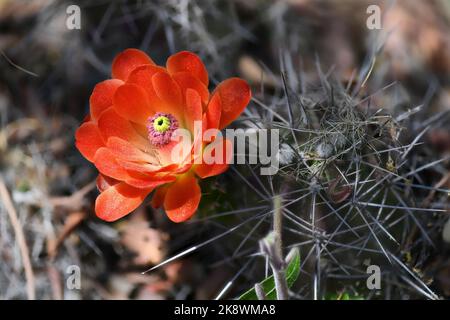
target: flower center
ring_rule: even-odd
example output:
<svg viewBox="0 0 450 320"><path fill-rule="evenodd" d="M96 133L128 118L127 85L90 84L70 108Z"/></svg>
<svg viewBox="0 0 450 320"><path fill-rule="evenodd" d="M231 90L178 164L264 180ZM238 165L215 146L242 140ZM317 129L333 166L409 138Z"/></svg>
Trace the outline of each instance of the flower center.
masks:
<svg viewBox="0 0 450 320"><path fill-rule="evenodd" d="M170 119L166 116L158 116L153 122L153 126L155 130L161 133L165 132L166 131L170 128L171 123Z"/></svg>
<svg viewBox="0 0 450 320"><path fill-rule="evenodd" d="M147 124L148 136L150 141L153 145L157 147L161 147L169 143L171 139L173 132L179 127L178 122L173 115L160 112L149 118Z"/></svg>

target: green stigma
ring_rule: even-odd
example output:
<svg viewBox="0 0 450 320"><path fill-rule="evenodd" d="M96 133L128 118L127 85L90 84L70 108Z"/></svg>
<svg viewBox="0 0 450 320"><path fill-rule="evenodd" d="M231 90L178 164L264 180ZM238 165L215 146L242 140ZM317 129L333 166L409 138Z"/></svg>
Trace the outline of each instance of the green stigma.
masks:
<svg viewBox="0 0 450 320"><path fill-rule="evenodd" d="M160 133L164 133L165 132L170 128L171 122L169 118L165 116L160 116L156 118L153 123L154 130Z"/></svg>

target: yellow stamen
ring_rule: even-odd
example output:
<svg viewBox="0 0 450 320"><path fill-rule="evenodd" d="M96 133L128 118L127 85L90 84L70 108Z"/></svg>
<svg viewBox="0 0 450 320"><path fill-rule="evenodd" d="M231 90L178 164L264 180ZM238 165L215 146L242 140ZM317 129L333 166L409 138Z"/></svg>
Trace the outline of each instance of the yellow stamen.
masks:
<svg viewBox="0 0 450 320"><path fill-rule="evenodd" d="M170 128L171 123L169 118L165 116L159 116L154 120L153 125L154 129L159 132L162 133L166 131Z"/></svg>

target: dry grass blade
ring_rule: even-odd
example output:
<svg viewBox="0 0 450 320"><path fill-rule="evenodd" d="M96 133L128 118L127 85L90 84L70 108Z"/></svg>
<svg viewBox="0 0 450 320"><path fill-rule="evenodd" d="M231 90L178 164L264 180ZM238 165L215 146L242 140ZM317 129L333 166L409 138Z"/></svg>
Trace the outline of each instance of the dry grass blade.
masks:
<svg viewBox="0 0 450 320"><path fill-rule="evenodd" d="M35 291L35 279L33 270L30 258L29 249L27 245L24 233L12 201L11 197L2 177L0 177L0 197L2 200L3 205L9 217L15 233L17 242L19 246L22 260L25 271L26 282L27 288L27 295L29 300L33 300L36 298Z"/></svg>

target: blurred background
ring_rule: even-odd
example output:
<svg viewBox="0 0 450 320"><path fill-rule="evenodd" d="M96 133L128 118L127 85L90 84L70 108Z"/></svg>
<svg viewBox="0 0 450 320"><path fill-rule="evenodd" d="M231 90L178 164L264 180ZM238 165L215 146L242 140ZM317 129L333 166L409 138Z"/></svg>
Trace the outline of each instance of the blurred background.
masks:
<svg viewBox="0 0 450 320"><path fill-rule="evenodd" d="M191 299L234 298L262 279L267 270L263 259L254 259L259 240L270 228L270 219L246 220L271 205L270 196L275 191L268 188L269 197L258 200L258 191L265 190L273 182L254 178L252 168L232 168L226 174L202 182L203 197L199 214L190 222L174 225L161 213L144 204L134 213L115 223L103 222L95 217L93 206L97 192L95 186L96 170L74 147L74 132L89 110L89 96L95 84L110 77L111 62L117 53L131 47L142 49L158 64L163 65L169 55L182 50L192 50L202 58L209 72L213 86L227 77L240 76L251 83L255 98L241 122L245 126L250 118L266 119L261 110L283 108L288 91L302 99L316 99L317 95L307 98L308 83L320 87L331 76L345 88L360 88L360 99L373 101L367 108L380 109L398 119L409 112L413 117L395 127L398 132L406 132L405 145L420 135L421 145L407 154L409 169L434 164L413 176L419 191L402 187L401 201L394 197L391 206L439 208L440 212L403 210L400 217L387 216L364 229L356 230L358 241L343 239L323 249L319 255L302 246L303 236L298 232L286 237L286 247L300 244L302 261L299 283L292 288L291 297L301 299L340 297L343 293L365 299L450 298L450 227L448 219L450 129L448 115L450 108L450 0L399 0L395 1L337 0L200 0L104 1L0 0L0 299ZM373 291L365 289L366 266L375 262L382 266L382 289ZM146 274L141 272L199 243L199 249ZM80 7L80 28L69 28L67 22L73 11L66 12L70 4ZM367 10L372 5L380 9L381 29L367 21L375 11ZM389 247L379 254L379 241ZM292 232L299 222L284 226ZM329 233L333 223L321 226ZM221 238L214 238L232 230Z"/></svg>

